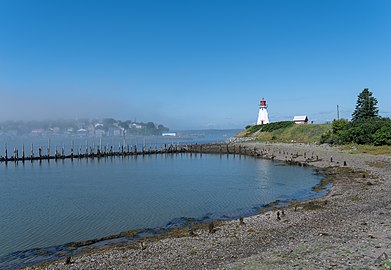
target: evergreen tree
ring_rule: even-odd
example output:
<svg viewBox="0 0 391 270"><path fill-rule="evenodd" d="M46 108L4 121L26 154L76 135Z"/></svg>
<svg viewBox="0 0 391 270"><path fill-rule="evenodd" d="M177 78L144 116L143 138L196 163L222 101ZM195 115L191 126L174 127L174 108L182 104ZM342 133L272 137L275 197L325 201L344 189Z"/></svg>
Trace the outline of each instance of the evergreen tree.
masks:
<svg viewBox="0 0 391 270"><path fill-rule="evenodd" d="M365 88L358 96L358 97L355 110L352 115L352 121L356 121L365 119L369 119L378 117L378 109L376 106L378 102L376 98L372 96L372 92L370 92L368 88Z"/></svg>

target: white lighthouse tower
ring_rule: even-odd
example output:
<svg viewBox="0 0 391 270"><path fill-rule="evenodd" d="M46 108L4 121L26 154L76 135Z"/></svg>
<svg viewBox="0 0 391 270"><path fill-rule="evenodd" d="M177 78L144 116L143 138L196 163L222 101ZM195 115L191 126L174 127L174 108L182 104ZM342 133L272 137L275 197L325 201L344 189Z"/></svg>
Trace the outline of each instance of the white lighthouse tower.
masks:
<svg viewBox="0 0 391 270"><path fill-rule="evenodd" d="M258 125L268 124L269 122L268 114L267 110L267 106L266 102L264 98L260 101L258 117L257 124Z"/></svg>

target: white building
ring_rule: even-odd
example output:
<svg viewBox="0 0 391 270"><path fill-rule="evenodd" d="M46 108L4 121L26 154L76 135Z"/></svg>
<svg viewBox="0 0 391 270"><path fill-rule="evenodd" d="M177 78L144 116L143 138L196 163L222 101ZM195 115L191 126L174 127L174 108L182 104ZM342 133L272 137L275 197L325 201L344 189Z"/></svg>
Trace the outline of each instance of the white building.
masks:
<svg viewBox="0 0 391 270"><path fill-rule="evenodd" d="M307 124L308 122L308 117L304 115L305 116L294 116L293 121L294 123L299 124Z"/></svg>
<svg viewBox="0 0 391 270"><path fill-rule="evenodd" d="M166 133L162 133L162 136L172 137L176 137L178 135L174 132L164 132Z"/></svg>
<svg viewBox="0 0 391 270"><path fill-rule="evenodd" d="M139 129L143 128L141 127L143 126L135 123L133 123L129 125L130 128Z"/></svg>

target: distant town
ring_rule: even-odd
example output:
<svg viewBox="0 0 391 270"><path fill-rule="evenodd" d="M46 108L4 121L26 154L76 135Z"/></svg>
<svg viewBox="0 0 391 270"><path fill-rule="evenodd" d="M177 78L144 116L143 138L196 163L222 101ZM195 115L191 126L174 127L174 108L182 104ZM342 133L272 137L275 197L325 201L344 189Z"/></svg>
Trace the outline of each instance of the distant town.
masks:
<svg viewBox="0 0 391 270"><path fill-rule="evenodd" d="M169 133L169 128L168 128L161 124L156 124L152 122L147 122L147 123L128 120L123 121L110 118L106 118L104 119L99 119L57 120L35 121L10 121L0 122L0 136L4 137L25 136L40 136L44 137L60 135L83 137L97 137L133 135L135 136L172 135L175 133Z"/></svg>

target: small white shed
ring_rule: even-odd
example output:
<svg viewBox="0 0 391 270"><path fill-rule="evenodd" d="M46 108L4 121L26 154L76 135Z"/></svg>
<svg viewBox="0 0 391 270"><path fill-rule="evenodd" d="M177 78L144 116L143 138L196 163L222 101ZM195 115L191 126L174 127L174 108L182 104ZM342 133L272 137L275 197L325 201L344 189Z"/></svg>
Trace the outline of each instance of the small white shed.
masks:
<svg viewBox="0 0 391 270"><path fill-rule="evenodd" d="M293 121L294 123L299 124L307 124L308 122L308 117L304 115L305 116L294 116Z"/></svg>

